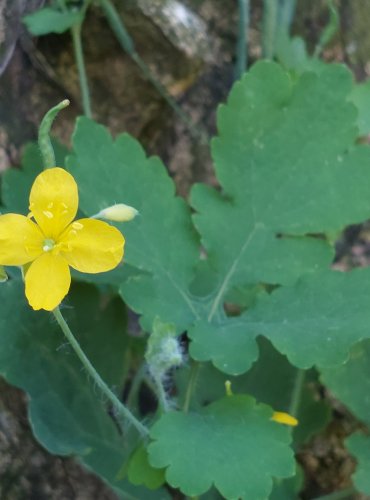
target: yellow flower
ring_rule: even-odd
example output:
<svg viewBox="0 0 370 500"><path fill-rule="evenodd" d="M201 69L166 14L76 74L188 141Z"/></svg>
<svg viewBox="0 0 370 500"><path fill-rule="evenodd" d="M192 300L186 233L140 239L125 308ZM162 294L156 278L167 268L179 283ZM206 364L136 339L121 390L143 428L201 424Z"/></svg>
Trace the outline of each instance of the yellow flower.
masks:
<svg viewBox="0 0 370 500"><path fill-rule="evenodd" d="M119 231L105 222L86 218L73 221L78 209L78 189L74 178L62 168L52 168L44 171L36 178L30 192L30 213L28 217L16 214L7 214L0 216L0 265L21 266L30 263L25 275L25 294L32 308L36 310L43 309L50 311L57 307L69 291L71 280L69 266L81 272L96 273L108 271L116 267L122 259L125 240Z"/></svg>

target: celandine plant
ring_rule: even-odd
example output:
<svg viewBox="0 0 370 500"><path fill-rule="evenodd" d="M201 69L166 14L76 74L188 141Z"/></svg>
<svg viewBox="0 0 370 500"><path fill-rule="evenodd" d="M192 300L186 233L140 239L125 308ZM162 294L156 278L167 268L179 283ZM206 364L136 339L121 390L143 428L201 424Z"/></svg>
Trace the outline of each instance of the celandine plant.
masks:
<svg viewBox="0 0 370 500"><path fill-rule="evenodd" d="M52 454L73 455L103 478L124 499L171 499L174 487L190 498L248 500L297 498L304 477L293 456L308 439L328 424L331 407L314 392L320 381L360 419L363 430L370 424L370 401L367 395L370 379L370 273L368 267L344 273L333 269L334 241L346 225L360 222L370 217L370 148L357 139L370 132L361 104L364 95L352 81L351 74L343 66L318 64L309 72L292 74L273 62L259 62L237 83L218 113L218 135L211 144L219 190L200 184L193 187L189 204L176 196L173 184L159 158L147 158L138 142L126 134L113 139L104 127L87 118L78 118L71 153L49 142L50 123L65 102L50 111L41 124L39 146L27 146L21 169L4 172L2 180L3 214L0 218L0 264L8 266L9 280L0 286L1 309L0 373L30 394L29 418L36 437ZM370 439L362 430L346 439L345 445L357 461L353 488L370 495ZM124 304L140 316L141 333L130 332ZM77 356L68 356L58 348L62 342L59 326ZM156 396L156 405L150 405L141 395L143 385Z"/></svg>

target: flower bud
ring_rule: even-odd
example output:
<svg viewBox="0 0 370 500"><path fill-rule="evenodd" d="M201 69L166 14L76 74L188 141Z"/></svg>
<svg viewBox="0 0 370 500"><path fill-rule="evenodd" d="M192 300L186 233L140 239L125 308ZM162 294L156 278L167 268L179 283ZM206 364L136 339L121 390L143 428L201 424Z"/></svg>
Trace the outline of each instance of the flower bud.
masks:
<svg viewBox="0 0 370 500"><path fill-rule="evenodd" d="M271 419L272 420L276 422L290 426L297 426L298 424L298 420L294 417L284 412L279 412L275 411Z"/></svg>
<svg viewBox="0 0 370 500"><path fill-rule="evenodd" d="M160 380L165 376L166 372L172 368L180 366L184 360L183 350L177 336L175 327L171 324L162 323L159 318L154 319L152 335L149 338L145 357L148 364L149 370L154 377Z"/></svg>
<svg viewBox="0 0 370 500"><path fill-rule="evenodd" d="M134 208L128 205L121 203L119 203L106 208L102 210L97 214L96 218L100 218L116 222L126 222L130 221L136 217L139 212Z"/></svg>

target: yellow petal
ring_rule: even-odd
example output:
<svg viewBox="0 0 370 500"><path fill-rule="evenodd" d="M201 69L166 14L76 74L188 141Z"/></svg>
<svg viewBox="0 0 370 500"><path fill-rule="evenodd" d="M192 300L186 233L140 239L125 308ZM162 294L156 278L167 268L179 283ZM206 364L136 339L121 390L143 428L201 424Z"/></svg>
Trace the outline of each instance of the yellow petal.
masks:
<svg viewBox="0 0 370 500"><path fill-rule="evenodd" d="M30 266L25 275L25 291L28 301L32 308L36 310L43 309L50 311L56 308L61 302L70 289L71 278L68 263L62 256L53 254L52 252L47 252L36 259Z"/></svg>
<svg viewBox="0 0 370 500"><path fill-rule="evenodd" d="M73 177L63 169L57 167L45 170L37 176L31 189L30 198L30 211L41 228L46 238L56 239L74 218L77 212L78 206L78 190L77 185Z"/></svg>
<svg viewBox="0 0 370 500"><path fill-rule="evenodd" d="M96 273L108 271L116 267L122 259L125 240L123 236L118 229L102 221L91 219L81 219L72 223L61 236L58 241L61 245L61 253L72 267L81 272L92 273Z"/></svg>
<svg viewBox="0 0 370 500"><path fill-rule="evenodd" d="M273 416L271 417L271 421L272 420L279 423L291 426L297 426L298 424L298 420L294 417L284 412L274 412Z"/></svg>
<svg viewBox="0 0 370 500"><path fill-rule="evenodd" d="M37 258L42 252L42 245L44 237L38 226L28 218L24 216L16 214L5 214L0 217L0 264L13 266L23 265Z"/></svg>

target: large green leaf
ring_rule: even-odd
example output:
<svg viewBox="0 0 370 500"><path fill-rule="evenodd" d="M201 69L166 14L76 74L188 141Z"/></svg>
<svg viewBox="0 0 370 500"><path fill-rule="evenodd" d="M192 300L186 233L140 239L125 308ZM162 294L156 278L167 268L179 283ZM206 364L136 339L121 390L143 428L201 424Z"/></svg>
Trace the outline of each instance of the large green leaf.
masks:
<svg viewBox="0 0 370 500"><path fill-rule="evenodd" d="M71 351L57 325L50 314L32 311L25 301L23 283L15 278L0 287L2 310L0 317L0 328L2 343L0 354L0 373L11 383L25 390L30 397L29 416L35 436L50 452L62 455L74 455L111 485L123 498L140 500L148 493L131 485L124 480L118 480L116 476L129 454L133 437L120 435L101 398L83 370L79 361ZM119 390L122 380L122 374L125 368L122 362L126 344L125 327L125 313L119 300L103 306L96 291L79 286L69 298L69 307L66 311L72 328L81 332L80 341L95 366L103 375L108 383ZM161 494L153 493L153 498L161 498Z"/></svg>
<svg viewBox="0 0 370 500"><path fill-rule="evenodd" d="M291 412L292 399L297 378L301 376L300 371L290 364L286 357L277 352L266 339L260 337L258 344L260 352L259 358L249 371L241 376L228 376L216 369L209 363L200 364L197 380L192 397L192 410L198 410L205 405L218 399L225 395L225 383L227 379L231 382L232 391L236 394L247 393L255 397L258 401L270 405L275 411ZM305 441L315 433L325 427L330 418L330 409L326 403L317 399L313 389L316 383L317 376L315 370L305 372L301 396L295 410L299 425L293 429L293 439L295 447ZM179 405L184 404L190 369L187 365L176 373L177 386L179 393Z"/></svg>
<svg viewBox="0 0 370 500"><path fill-rule="evenodd" d="M261 62L256 64L232 90L226 105L220 107L218 118L219 134L212 146L217 176L222 188L221 192L205 186L196 186L192 192L192 203L197 212L194 218L208 256L208 263L218 277L218 281L207 297L207 310L189 331L192 341L190 352L195 359L203 361L210 360L221 370L234 375L246 371L259 356L254 337L260 334L266 335L293 363L304 368L317 364L341 362L346 356L351 345L366 335L367 309L356 308L356 298L350 301L353 317L340 317L346 298L346 282L356 296L363 292L355 289L357 279L361 288L366 289L365 277L320 275L329 267L333 250L325 240L311 234L336 234L348 224L362 221L370 216L370 148L356 143L357 135L355 107L347 100L352 88L351 74L344 67L333 65L324 67L318 74L304 73L294 81L280 66L270 62ZM225 318L224 303L235 286L261 284L284 285L269 298L257 300L258 304L238 318ZM327 312L332 320L335 312L339 314L339 327L328 325ZM293 285L300 276L305 276L298 286ZM339 290L334 290L336 280L340 281ZM351 321L357 326L347 330ZM365 305L360 296L359 304Z"/></svg>
<svg viewBox="0 0 370 500"><path fill-rule="evenodd" d="M121 294L131 307L144 315L145 325L149 329L156 315L166 321L175 323L180 331L192 322L197 313L195 304L187 289L193 275L193 268L198 259L198 242L191 224L189 210L182 199L175 197L175 189L172 181L158 158L147 158L138 142L126 134L118 136L114 142L105 128L85 118L79 118L73 140L74 153L67 161L68 168L75 177L79 185L80 203L82 210L88 215L92 215L104 208L119 202L124 202L139 210L140 216L129 223L119 225L127 240L125 260L136 272L132 272L121 288Z"/></svg>
<svg viewBox="0 0 370 500"><path fill-rule="evenodd" d="M180 488L186 495L193 496L204 494L214 484L225 498L231 499L258 500L267 499L272 487L272 477L282 478L294 475L294 456L288 445L290 441L290 430L285 426L271 421L272 412L270 408L264 405L256 405L254 398L244 395L226 397L210 405L197 414L193 413L186 414L173 412L163 415L151 430L151 436L155 442L149 445L149 461L156 467L166 467L166 479L172 486Z"/></svg>
<svg viewBox="0 0 370 500"><path fill-rule="evenodd" d="M225 320L217 325L199 325L190 332L193 341L190 348L193 357L199 360L212 359L215 366L226 373L235 375L245 372L257 356L257 346L254 339L258 335L266 336L280 352L286 355L294 366L307 369L314 365L321 367L343 363L346 359L352 345L365 338L370 338L370 309L367 304L370 293L370 268L355 270L349 273L328 271L304 277L294 286L279 288L270 295L257 302L256 306L239 317Z"/></svg>
<svg viewBox="0 0 370 500"><path fill-rule="evenodd" d="M192 195L192 202L198 213L195 220L210 260L220 273L219 293L223 293L236 283L245 282L289 283L301 274L327 266L332 254L323 241L303 236L309 233L326 233L339 230L348 224L365 220L370 214L370 187L369 148L356 145L355 109L346 99L352 85L350 72L340 66L329 66L319 75L308 73L302 75L296 83L291 81L288 74L274 63L262 62L255 65L233 89L226 105L220 107L218 115L219 136L213 142L212 148L215 161L217 177L223 189L221 194L206 186L195 186Z"/></svg>

